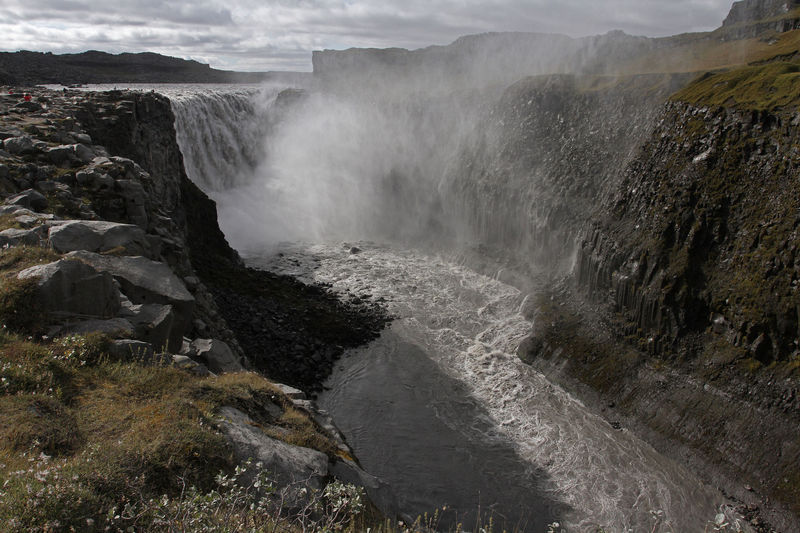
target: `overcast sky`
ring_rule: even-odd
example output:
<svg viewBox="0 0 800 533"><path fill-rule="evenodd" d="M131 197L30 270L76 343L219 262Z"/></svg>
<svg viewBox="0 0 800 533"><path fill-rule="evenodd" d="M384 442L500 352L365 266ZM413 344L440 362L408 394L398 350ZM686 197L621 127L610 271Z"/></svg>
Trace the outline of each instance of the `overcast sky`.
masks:
<svg viewBox="0 0 800 533"><path fill-rule="evenodd" d="M617 28L634 35L661 36L693 31L702 31L719 27L733 0L0 0L0 51L28 50L67 53L96 49L115 53L150 51L208 63L215 68L235 70L311 70L311 50L359 47L401 47L413 49L435 44L447 44L462 35L492 31L526 31L562 33L576 37L604 33Z"/></svg>

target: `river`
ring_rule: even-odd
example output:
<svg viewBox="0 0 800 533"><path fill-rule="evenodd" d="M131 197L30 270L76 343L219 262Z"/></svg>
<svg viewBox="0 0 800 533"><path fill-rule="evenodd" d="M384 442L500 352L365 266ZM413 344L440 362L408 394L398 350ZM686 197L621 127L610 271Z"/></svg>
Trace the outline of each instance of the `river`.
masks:
<svg viewBox="0 0 800 533"><path fill-rule="evenodd" d="M532 327L520 312L527 296L515 288L441 256L367 243L357 243L358 253L351 253L352 243L330 245L284 245L268 254L248 254L247 261L254 266L293 275L303 280L330 284L334 290L367 297L384 303L396 319L380 338L370 345L347 353L339 362L318 401L339 426L365 468L390 484L396 492L402 512L413 517L445 508L439 523L450 528L460 522L468 529L491 516L496 524L521 531L543 531L555 520L576 531L702 531L724 500L721 494L702 483L693 473L664 457L626 430L616 430L594 411L515 357L516 347Z"/></svg>

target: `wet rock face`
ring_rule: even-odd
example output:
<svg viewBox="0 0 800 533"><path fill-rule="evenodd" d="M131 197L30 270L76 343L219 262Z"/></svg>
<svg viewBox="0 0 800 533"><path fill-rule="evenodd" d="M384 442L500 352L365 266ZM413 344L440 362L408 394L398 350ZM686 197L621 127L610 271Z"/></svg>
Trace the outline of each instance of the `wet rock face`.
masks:
<svg viewBox="0 0 800 533"><path fill-rule="evenodd" d="M668 107L663 120L628 171L614 196L605 205L606 220L595 222L582 241L577 268L578 282L596 298L605 299L630 319L630 333L640 330L642 336L651 338L655 352L665 353L687 334L712 330L762 364L788 360L800 351L798 278L800 274L797 240L800 233L800 192L794 175L800 163L796 118L782 114L715 109L698 109L676 102Z"/></svg>
<svg viewBox="0 0 800 533"><path fill-rule="evenodd" d="M579 290L604 311L609 329L629 351L632 346L642 351L628 361L612 360L597 374L579 356L553 355L558 343L528 342L526 356L535 363L547 359L570 361L569 373L608 396L661 437L671 438L728 472L732 479L744 479L767 495L792 507L796 513L800 507L796 485L798 456L796 429L800 419L796 362L800 352L800 252L800 183L796 180L800 162L800 116L794 111L754 111L715 107L699 108L679 101L667 105L657 127L624 173L622 181L584 232L574 273ZM763 453L768 441L776 453Z"/></svg>
<svg viewBox="0 0 800 533"><path fill-rule="evenodd" d="M452 175L450 196L455 199L453 209L462 216L461 226L470 229L474 239L506 254L515 254L527 262L564 271L571 266L577 232L593 213L599 197L614 184L638 146L650 133L661 105L681 79L668 76L643 76L619 80L611 87L598 90L589 87L604 78L588 76L542 76L522 80L507 89L496 105L486 111L480 129L465 147Z"/></svg>

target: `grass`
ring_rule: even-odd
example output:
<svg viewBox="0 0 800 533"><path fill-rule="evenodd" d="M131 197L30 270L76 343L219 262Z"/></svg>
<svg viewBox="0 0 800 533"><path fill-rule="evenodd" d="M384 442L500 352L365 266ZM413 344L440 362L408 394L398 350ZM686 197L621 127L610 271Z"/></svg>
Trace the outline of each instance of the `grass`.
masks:
<svg viewBox="0 0 800 533"><path fill-rule="evenodd" d="M729 30L719 30L711 33L687 34L655 40L657 46L652 50L636 57L619 67L619 74L672 73L685 73L700 72L737 67L752 63L773 61L777 58L789 57L800 52L800 29L782 33L743 39L728 38Z"/></svg>
<svg viewBox="0 0 800 533"><path fill-rule="evenodd" d="M107 354L108 338L101 335L74 336L47 343L32 342L4 329L0 333L0 441L0 479L8 480L0 490L0 523L15 524L9 531L87 530L88 522L98 531L115 521L108 511L137 505L167 495L168 499L180 498L183 491L191 485L202 494L215 489L218 472L233 472L234 459L225 439L216 427L215 414L222 405L232 405L259 415L262 421L286 428L285 441L316 446L333 454L335 448L303 413L288 407L290 403L270 382L250 372L203 378L166 366L147 366L134 362L114 360ZM262 408L268 401L279 406L285 415L271 420Z"/></svg>
<svg viewBox="0 0 800 533"><path fill-rule="evenodd" d="M0 216L0 231L8 229L22 229L22 226L16 220L18 215L12 214L5 214Z"/></svg>
<svg viewBox="0 0 800 533"><path fill-rule="evenodd" d="M36 246L16 246L0 251L0 275L7 277L15 275L20 271L33 266L58 260L62 256L50 249Z"/></svg>
<svg viewBox="0 0 800 533"><path fill-rule="evenodd" d="M705 74L677 93L671 98L698 106L728 106L756 110L772 110L779 108L796 109L800 104L800 63L781 61L757 66L750 66L722 72Z"/></svg>

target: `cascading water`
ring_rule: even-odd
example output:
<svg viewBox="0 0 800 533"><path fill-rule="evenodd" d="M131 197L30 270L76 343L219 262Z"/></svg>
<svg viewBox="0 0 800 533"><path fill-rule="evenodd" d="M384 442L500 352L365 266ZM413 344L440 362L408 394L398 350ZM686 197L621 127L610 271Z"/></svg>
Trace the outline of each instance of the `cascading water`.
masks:
<svg viewBox="0 0 800 533"><path fill-rule="evenodd" d="M178 141L182 148L187 172L198 186L209 192L232 189L248 182L259 162L264 159L266 134L269 129L271 105L279 91L278 88L265 86L223 91L164 91L170 98L174 112L185 126L177 129Z"/></svg>
<svg viewBox="0 0 800 533"><path fill-rule="evenodd" d="M230 97L235 105L218 94L175 97L176 126L189 175L217 201L222 229L249 263L384 301L397 320L374 344L351 352L339 362L320 401L341 427L365 467L394 486L403 513L413 515L448 504L441 526L460 521L470 528L477 509L524 531L543 531L550 520L560 520L573 530L592 531L600 525L614 531L701 531L724 500L721 495L626 431L617 431L581 403L515 358L516 347L532 326L519 311L526 296L517 289L453 261L454 255L441 256L413 250L420 244L447 252L457 249L455 241L476 239L476 233L463 222L475 214L463 211L497 203L463 200L468 195L497 194L522 203L535 189L509 195L502 182L469 186L451 173L463 168L460 157L480 126L478 106L463 107L467 99L431 103L291 93L292 102L284 106L286 94L271 90ZM355 239L362 252L350 254L350 245L330 244L338 239ZM469 175L484 179L492 169L472 168ZM241 131L250 132L240 146L231 140ZM231 105L243 112L217 113ZM319 244L283 244L279 241L312 242ZM363 239L392 243L376 246Z"/></svg>

